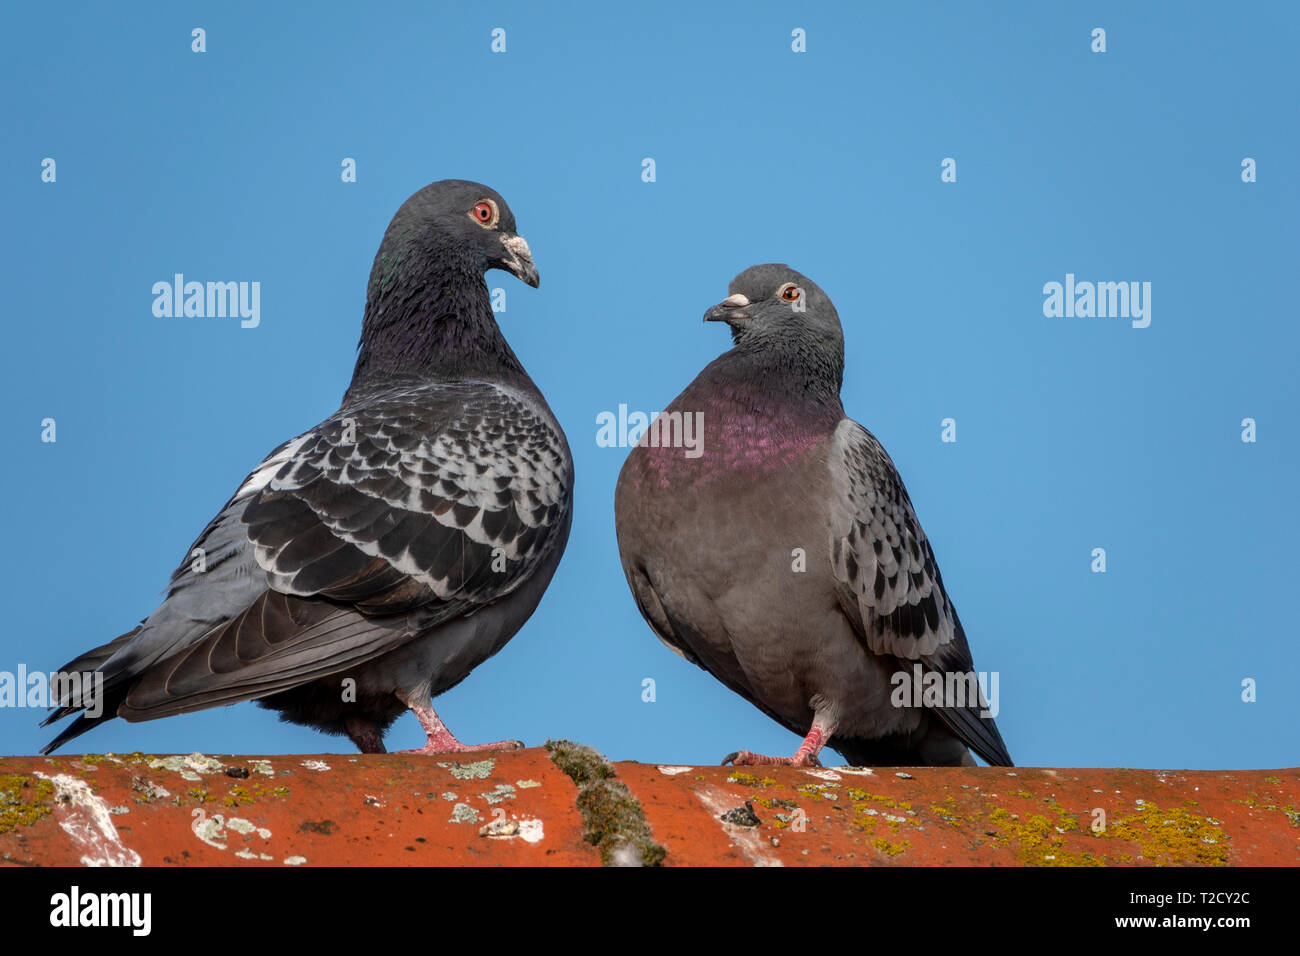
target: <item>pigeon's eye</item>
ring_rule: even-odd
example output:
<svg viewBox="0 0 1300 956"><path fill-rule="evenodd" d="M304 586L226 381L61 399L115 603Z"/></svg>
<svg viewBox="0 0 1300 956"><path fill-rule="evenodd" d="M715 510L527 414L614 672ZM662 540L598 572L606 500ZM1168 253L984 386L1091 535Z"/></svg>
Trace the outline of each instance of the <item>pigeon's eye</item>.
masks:
<svg viewBox="0 0 1300 956"><path fill-rule="evenodd" d="M799 288L792 284L786 284L780 291L780 296L785 300L791 302L797 301L801 297L801 292Z"/></svg>
<svg viewBox="0 0 1300 956"><path fill-rule="evenodd" d="M499 211L495 202L490 199L484 199L475 204L470 214L475 221L486 227L491 227L496 225L499 218Z"/></svg>

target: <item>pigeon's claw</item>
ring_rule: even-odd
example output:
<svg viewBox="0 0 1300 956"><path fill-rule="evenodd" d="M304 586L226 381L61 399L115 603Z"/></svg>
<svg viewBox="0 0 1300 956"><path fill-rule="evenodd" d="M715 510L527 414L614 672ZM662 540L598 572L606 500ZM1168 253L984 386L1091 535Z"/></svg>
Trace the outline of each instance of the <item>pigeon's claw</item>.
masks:
<svg viewBox="0 0 1300 956"><path fill-rule="evenodd" d="M822 766L817 756L809 752L803 752L801 747L801 752L789 757L775 757L751 752L747 750L743 750L731 753L722 761L722 765L745 766L775 766L818 767Z"/></svg>
<svg viewBox="0 0 1300 956"><path fill-rule="evenodd" d="M518 740L506 740L480 744L465 744L448 735L449 739L445 738L437 739L430 737L426 745L420 748L401 750L399 754L421 754L425 755L487 751L518 750L524 747L523 742Z"/></svg>
<svg viewBox="0 0 1300 956"><path fill-rule="evenodd" d="M774 766L821 767L818 755L834 733L834 725L818 716L799 748L792 757L774 757L743 750L731 753L723 760L722 765L747 766Z"/></svg>
<svg viewBox="0 0 1300 956"><path fill-rule="evenodd" d="M426 744L420 748L398 751L404 754L439 754L499 750L521 750L525 744L518 740L507 740L481 744L465 744L458 740L437 714L426 696L409 694L400 690L396 694L416 716L427 735Z"/></svg>

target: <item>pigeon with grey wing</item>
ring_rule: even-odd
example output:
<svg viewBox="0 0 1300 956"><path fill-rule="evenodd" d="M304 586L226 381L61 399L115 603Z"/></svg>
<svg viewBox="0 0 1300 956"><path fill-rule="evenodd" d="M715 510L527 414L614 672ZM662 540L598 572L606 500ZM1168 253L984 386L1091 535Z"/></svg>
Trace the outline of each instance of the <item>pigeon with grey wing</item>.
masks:
<svg viewBox="0 0 1300 956"><path fill-rule="evenodd" d="M971 765L970 748L993 765L1012 763L979 689L966 638L901 478L876 437L845 414L840 397L844 366L843 334L836 309L818 285L786 265L765 264L743 271L730 285L731 295L704 316L730 325L734 347L706 367L644 433L621 469L616 492L616 526L622 565L640 612L663 642L805 740L792 757L772 757L741 750L724 763L814 765L823 746L835 748L854 765ZM930 693L909 687L919 677ZM702 436L682 427L702 425Z"/></svg>
<svg viewBox="0 0 1300 956"><path fill-rule="evenodd" d="M160 606L134 630L69 662L62 671L103 680L99 702L63 696L47 723L83 710L45 749L47 753L112 716L146 720L252 699L292 722L347 736L364 752L383 752L384 731L409 708L428 734L423 753L521 746L515 742L462 745L435 714L431 699L454 686L507 642L534 612L560 560L571 526L573 467L564 432L495 322L484 275L488 269L503 269L536 288L538 273L506 201L492 189L470 181L446 180L426 186L401 205L385 234L372 267L355 372L338 411L313 429L280 445L253 471L189 549Z"/></svg>

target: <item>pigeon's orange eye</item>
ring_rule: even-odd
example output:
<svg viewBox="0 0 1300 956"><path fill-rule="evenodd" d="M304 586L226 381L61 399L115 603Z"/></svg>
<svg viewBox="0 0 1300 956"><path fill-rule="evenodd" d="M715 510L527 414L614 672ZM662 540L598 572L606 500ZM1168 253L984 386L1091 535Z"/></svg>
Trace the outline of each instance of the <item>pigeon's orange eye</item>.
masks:
<svg viewBox="0 0 1300 956"><path fill-rule="evenodd" d="M800 291L798 287L793 285L786 285L781 292L781 297L787 301L794 302L800 298Z"/></svg>
<svg viewBox="0 0 1300 956"><path fill-rule="evenodd" d="M471 211L471 217L484 226L495 226L499 214L496 204L490 199L478 201Z"/></svg>

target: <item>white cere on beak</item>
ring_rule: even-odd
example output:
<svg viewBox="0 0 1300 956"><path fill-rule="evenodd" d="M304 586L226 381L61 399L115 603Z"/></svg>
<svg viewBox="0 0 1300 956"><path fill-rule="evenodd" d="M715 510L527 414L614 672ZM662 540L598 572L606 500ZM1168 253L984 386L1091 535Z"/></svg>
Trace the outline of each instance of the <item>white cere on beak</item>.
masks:
<svg viewBox="0 0 1300 956"><path fill-rule="evenodd" d="M504 242L505 247L517 258L526 261L532 261L531 252L525 240L522 236L515 235L505 239Z"/></svg>
<svg viewBox="0 0 1300 956"><path fill-rule="evenodd" d="M750 301L744 294L736 293L723 300L722 305L729 307L743 307L750 304Z"/></svg>

